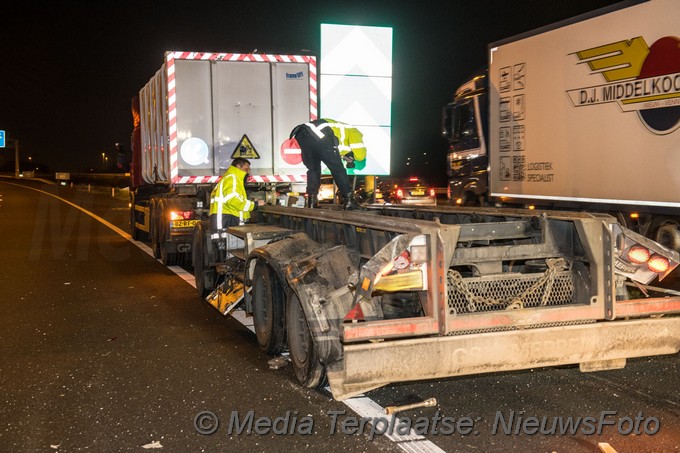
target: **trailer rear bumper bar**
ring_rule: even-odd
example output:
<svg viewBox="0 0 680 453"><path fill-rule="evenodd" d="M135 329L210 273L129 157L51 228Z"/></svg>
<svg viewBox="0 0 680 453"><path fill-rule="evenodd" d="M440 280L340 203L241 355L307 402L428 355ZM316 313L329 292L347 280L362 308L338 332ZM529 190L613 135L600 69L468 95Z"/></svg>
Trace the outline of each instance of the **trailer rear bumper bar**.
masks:
<svg viewBox="0 0 680 453"><path fill-rule="evenodd" d="M344 344L344 360L328 367L328 378L334 398L341 400L391 383L495 372L574 364L580 364L582 371L604 370L623 367L627 358L674 354L680 350L680 316L664 318L594 322L586 324L508 331L387 341L379 343Z"/></svg>

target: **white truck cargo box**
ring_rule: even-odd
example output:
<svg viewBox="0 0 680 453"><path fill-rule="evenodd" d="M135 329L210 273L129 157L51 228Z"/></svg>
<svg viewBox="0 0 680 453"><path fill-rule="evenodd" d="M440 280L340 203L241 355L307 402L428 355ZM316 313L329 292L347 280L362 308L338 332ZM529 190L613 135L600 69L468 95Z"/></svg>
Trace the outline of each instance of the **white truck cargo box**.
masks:
<svg viewBox="0 0 680 453"><path fill-rule="evenodd" d="M653 0L646 2L632 2L591 18L578 17L557 27L491 45L489 50L490 140L490 183L492 196L505 197L680 207L680 2L676 0Z"/></svg>
<svg viewBox="0 0 680 453"><path fill-rule="evenodd" d="M236 156L251 159L251 176L255 182L303 181L306 170L299 155L284 154L279 148L295 125L317 118L316 61L312 56L273 55L186 52L168 52L162 67L140 92L142 153L141 172L146 183L165 182L174 184L216 182Z"/></svg>

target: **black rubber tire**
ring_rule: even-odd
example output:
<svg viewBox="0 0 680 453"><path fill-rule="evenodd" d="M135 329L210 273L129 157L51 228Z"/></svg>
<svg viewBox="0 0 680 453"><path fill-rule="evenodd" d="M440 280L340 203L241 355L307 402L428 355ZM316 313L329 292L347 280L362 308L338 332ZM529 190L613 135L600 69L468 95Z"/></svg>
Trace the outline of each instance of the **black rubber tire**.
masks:
<svg viewBox="0 0 680 453"><path fill-rule="evenodd" d="M206 249L209 238L206 238L206 230L199 222L194 228L192 240L192 259L193 271L195 279L196 288L201 299L205 298L214 288L216 273L215 269L209 269L210 255Z"/></svg>
<svg viewBox="0 0 680 453"><path fill-rule="evenodd" d="M167 220L167 214L171 209L166 200L160 200L158 204L159 210L159 221L158 225L159 235L159 241L160 259L163 264L167 266L182 265L182 254L174 252L169 252L168 245L170 233L169 220Z"/></svg>
<svg viewBox="0 0 680 453"><path fill-rule="evenodd" d="M680 219L669 216L658 216L653 219L650 229L650 233L649 237L653 240L676 252L680 252Z"/></svg>
<svg viewBox="0 0 680 453"><path fill-rule="evenodd" d="M463 206L472 207L480 207L482 206L482 202L480 198L480 196L473 192L469 191L465 193Z"/></svg>
<svg viewBox="0 0 680 453"><path fill-rule="evenodd" d="M151 199L149 214L150 218L150 245L154 258L159 259L160 257L159 227L158 224L160 223L159 212L159 204L157 199Z"/></svg>
<svg viewBox="0 0 680 453"><path fill-rule="evenodd" d="M130 233L133 240L138 241L144 240L143 235L144 232L140 230L135 227L136 221L135 198L134 193L130 193Z"/></svg>
<svg viewBox="0 0 680 453"><path fill-rule="evenodd" d="M325 368L318 358L318 353L311 334L304 312L297 296L292 295L287 305L286 316L286 322L288 339L289 357L296 377L301 386L308 388L318 388L326 384L326 375Z"/></svg>
<svg viewBox="0 0 680 453"><path fill-rule="evenodd" d="M253 318L255 331L260 348L266 353L272 355L280 354L285 349L286 343L284 321L285 293L281 284L273 269L262 260L258 260L255 266L252 291Z"/></svg>
<svg viewBox="0 0 680 453"><path fill-rule="evenodd" d="M169 235L167 222L165 219L167 208L166 204L164 200L159 200L157 207L158 212L157 219L158 219L157 226L158 237L159 257L162 263L167 266L175 264L169 259L171 255L167 253L166 243L168 233Z"/></svg>

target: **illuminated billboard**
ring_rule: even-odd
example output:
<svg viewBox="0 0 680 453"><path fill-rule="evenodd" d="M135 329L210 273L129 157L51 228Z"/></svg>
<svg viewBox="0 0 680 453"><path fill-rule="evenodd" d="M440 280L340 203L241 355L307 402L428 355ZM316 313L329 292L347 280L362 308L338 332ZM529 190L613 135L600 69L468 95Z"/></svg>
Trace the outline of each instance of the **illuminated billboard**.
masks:
<svg viewBox="0 0 680 453"><path fill-rule="evenodd" d="M345 25L321 24L321 35L320 80L319 84L320 100L320 118L329 118L355 126L363 133L364 141L368 151L365 164L347 170L349 174L372 175L390 175L390 156L392 69L392 28Z"/></svg>

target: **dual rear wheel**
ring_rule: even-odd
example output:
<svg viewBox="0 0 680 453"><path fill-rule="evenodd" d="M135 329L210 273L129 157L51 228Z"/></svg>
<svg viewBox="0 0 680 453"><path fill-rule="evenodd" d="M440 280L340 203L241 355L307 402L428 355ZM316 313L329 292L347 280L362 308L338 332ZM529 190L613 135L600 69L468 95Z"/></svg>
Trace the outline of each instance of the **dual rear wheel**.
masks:
<svg viewBox="0 0 680 453"><path fill-rule="evenodd" d="M167 266L178 265L183 265L187 259L187 252L176 252L170 251L168 242L170 241L170 220L168 216L171 209L173 208L166 199L160 198L152 198L150 205L150 244L154 258L160 259L163 264Z"/></svg>
<svg viewBox="0 0 680 453"><path fill-rule="evenodd" d="M192 240L192 264L194 272L196 288L200 298L206 298L214 288L216 277L216 270L210 267L210 262L215 260L210 245L209 228L203 223L199 222L194 228Z"/></svg>
<svg viewBox="0 0 680 453"><path fill-rule="evenodd" d="M262 260L258 260L255 265L252 292L254 326L259 346L266 353L272 355L278 355L288 348L291 363L297 379L301 385L307 388L317 388L325 383L325 368L320 362L309 325L300 302L293 291L286 291L275 271L266 263Z"/></svg>

